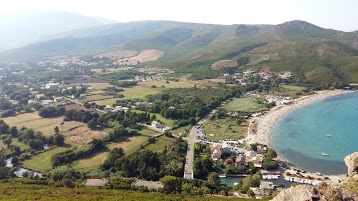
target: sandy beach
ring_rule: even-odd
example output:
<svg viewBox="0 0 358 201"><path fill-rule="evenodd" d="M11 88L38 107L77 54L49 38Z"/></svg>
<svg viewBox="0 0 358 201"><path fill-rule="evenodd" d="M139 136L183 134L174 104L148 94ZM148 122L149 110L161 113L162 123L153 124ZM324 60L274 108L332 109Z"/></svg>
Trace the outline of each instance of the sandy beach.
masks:
<svg viewBox="0 0 358 201"><path fill-rule="evenodd" d="M299 99L295 99L293 104L289 105L282 105L276 106L269 111L268 113L261 117L257 117L254 119L257 126L256 133L248 132L247 138L246 138L249 143L258 143L265 144L269 146L271 145L270 141L271 141L272 130L276 124L279 120L290 112L294 111L296 109L313 103L320 100L330 97L344 94L351 93L354 91L340 90L328 90L324 91L317 91L316 94L300 97Z"/></svg>
<svg viewBox="0 0 358 201"><path fill-rule="evenodd" d="M271 141L272 131L278 121L286 115L291 112L298 108L311 104L315 102L329 97L350 93L355 91L340 90L328 91L317 91L316 94L301 97L301 98L294 100L294 103L290 105L280 105L275 107L271 109L268 113L261 117L257 117L253 120L257 126L256 129L256 133L253 133L249 131L246 139L249 144L254 143L258 143L265 144L271 147ZM337 184L346 178L346 175L327 175L330 179L326 181L333 184ZM306 172L305 176L309 176L316 178L320 178L314 173ZM282 161L288 161L281 156L278 156L278 159ZM294 172L288 171L292 173Z"/></svg>

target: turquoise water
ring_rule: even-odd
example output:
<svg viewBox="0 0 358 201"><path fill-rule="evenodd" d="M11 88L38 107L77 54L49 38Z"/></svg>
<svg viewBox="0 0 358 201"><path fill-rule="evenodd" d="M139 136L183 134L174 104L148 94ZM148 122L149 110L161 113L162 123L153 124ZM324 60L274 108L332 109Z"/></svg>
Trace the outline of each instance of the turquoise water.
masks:
<svg viewBox="0 0 358 201"><path fill-rule="evenodd" d="M331 97L295 110L284 117L278 122L273 131L272 141L271 142L276 151L294 165L305 170L327 174L338 174L347 173L347 168L344 162L344 157L358 150L358 93L353 93ZM321 155L321 152L329 154L327 156Z"/></svg>

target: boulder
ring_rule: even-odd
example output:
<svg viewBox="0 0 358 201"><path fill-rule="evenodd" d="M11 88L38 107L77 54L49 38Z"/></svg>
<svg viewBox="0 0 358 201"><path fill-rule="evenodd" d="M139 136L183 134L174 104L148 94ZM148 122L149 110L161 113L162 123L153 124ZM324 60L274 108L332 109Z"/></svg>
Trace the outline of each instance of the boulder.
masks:
<svg viewBox="0 0 358 201"><path fill-rule="evenodd" d="M354 153L349 155L344 158L345 163L348 168L348 175L351 177L357 177L358 175L358 152L356 152Z"/></svg>

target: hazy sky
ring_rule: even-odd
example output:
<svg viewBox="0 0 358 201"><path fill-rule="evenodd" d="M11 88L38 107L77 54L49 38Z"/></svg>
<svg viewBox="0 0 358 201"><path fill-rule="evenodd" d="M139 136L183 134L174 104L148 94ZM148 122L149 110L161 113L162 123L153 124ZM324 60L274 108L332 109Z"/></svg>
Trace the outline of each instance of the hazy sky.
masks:
<svg viewBox="0 0 358 201"><path fill-rule="evenodd" d="M0 0L1 5L0 10L0 17L9 14L13 14L24 10L43 9L57 9L64 10L88 16L102 17L122 22L146 20L169 20L189 22L224 24L277 24L292 20L303 20L325 28L331 28L339 30L350 31L358 30L358 0L143 0L39 0Z"/></svg>

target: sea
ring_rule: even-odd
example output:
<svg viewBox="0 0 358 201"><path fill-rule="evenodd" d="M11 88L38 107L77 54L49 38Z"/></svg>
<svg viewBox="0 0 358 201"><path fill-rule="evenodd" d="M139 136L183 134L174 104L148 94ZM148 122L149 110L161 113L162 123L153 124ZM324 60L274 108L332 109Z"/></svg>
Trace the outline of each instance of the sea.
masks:
<svg viewBox="0 0 358 201"><path fill-rule="evenodd" d="M285 158L288 162L297 167L308 171L321 173L330 175L347 174L347 168L344 162L344 157L354 152L358 152L358 92L330 97L299 108L291 112L279 120L274 127L271 142L271 144L279 154Z"/></svg>

